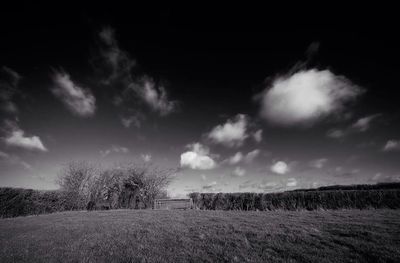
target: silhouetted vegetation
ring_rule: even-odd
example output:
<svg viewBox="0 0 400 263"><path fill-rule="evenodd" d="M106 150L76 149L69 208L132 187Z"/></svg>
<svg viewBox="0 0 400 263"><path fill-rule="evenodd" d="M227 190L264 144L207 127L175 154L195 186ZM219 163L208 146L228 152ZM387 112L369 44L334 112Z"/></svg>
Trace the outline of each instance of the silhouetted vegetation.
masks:
<svg viewBox="0 0 400 263"><path fill-rule="evenodd" d="M193 199L194 204L198 209L209 210L257 210L261 211L284 210L307 210L330 209L365 209L386 208L395 209L400 208L400 183L382 183L384 184L370 185L336 186L323 187L316 189L310 189L290 191L279 193L192 193L188 195Z"/></svg>
<svg viewBox="0 0 400 263"><path fill-rule="evenodd" d="M159 197L165 198L166 194L161 186L165 186L169 179L169 171L165 174L149 169L146 176L143 170L130 167L126 168L112 169L104 171L102 177L96 177L96 183L91 184L91 188L71 186L70 192L66 189L53 191L41 191L28 189L8 188L0 188L0 217L10 217L48 213L73 210L104 210L121 208L140 209L151 208L154 198ZM242 210L249 211L254 210L263 211L286 210L314 210L337 209L368 209L385 208L396 209L400 208L400 183L383 183L375 185L331 186L314 189L303 189L279 193L191 193L190 195L196 208L206 210ZM84 191L79 192L74 189L90 189L85 196ZM147 184L146 188L133 186ZM152 184L145 181L149 180Z"/></svg>
<svg viewBox="0 0 400 263"><path fill-rule="evenodd" d="M124 208L135 209L142 209L151 208L155 198L166 198L165 186L169 183L174 170L164 170L148 164L142 165L128 164L106 169L101 169L87 162L69 162L59 174L60 190L50 191L43 191L28 189L6 188L0 188L0 217L11 217L29 215L33 215L71 210L103 210Z"/></svg>

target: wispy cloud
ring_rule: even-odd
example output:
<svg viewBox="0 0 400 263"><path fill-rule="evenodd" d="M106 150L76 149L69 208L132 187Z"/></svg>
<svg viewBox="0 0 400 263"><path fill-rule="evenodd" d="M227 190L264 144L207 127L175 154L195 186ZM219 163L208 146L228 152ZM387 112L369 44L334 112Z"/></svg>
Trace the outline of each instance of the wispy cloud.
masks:
<svg viewBox="0 0 400 263"><path fill-rule="evenodd" d="M232 175L238 177L242 177L246 175L246 170L240 167L237 167L232 171Z"/></svg>
<svg viewBox="0 0 400 263"><path fill-rule="evenodd" d="M152 158L152 155L150 154L141 154L141 157L143 161L147 163L150 162L151 162Z"/></svg>
<svg viewBox="0 0 400 263"><path fill-rule="evenodd" d="M328 161L328 159L326 158L318 158L320 159L311 160L309 163L309 165L310 167L319 169L323 168Z"/></svg>
<svg viewBox="0 0 400 263"><path fill-rule="evenodd" d="M226 123L217 126L212 129L210 133L207 134L207 136L212 142L224 145L228 147L236 147L241 146L248 136L247 132L248 120L247 116L243 114L238 114L234 119L228 119Z"/></svg>
<svg viewBox="0 0 400 263"><path fill-rule="evenodd" d="M53 80L55 85L52 90L53 94L64 103L67 108L73 113L79 116L84 117L89 117L94 115L96 107L96 100L93 94L89 89L85 89L75 84L71 79L69 74L65 72L55 72L53 76Z"/></svg>
<svg viewBox="0 0 400 263"><path fill-rule="evenodd" d="M126 154L130 152L128 148L121 146L116 145L112 145L111 148L105 150L101 150L100 153L103 156L101 157L105 157L112 153L115 153Z"/></svg>
<svg viewBox="0 0 400 263"><path fill-rule="evenodd" d="M343 76L336 75L329 70L324 70L310 69L308 70L302 70L290 75L277 77L273 82L271 86L264 91L261 103L261 116L272 123L283 126L296 125L309 125L320 119L328 116L332 114L340 114L345 108L346 103L353 100L363 93L362 89Z"/></svg>
<svg viewBox="0 0 400 263"><path fill-rule="evenodd" d="M166 90L163 86L155 84L154 80L146 76L133 83L131 83L130 88L132 88L146 103L153 111L158 112L162 116L168 115L176 110L178 105L176 101L169 101Z"/></svg>
<svg viewBox="0 0 400 263"><path fill-rule="evenodd" d="M289 187L296 187L298 183L296 179L297 178L288 178L287 181L286 186Z"/></svg>
<svg viewBox="0 0 400 263"><path fill-rule="evenodd" d="M194 143L186 146L190 150L181 154L180 161L180 165L184 168L188 168L198 170L207 170L212 169L216 167L216 163L209 155L210 153L208 148L199 143Z"/></svg>
<svg viewBox="0 0 400 263"><path fill-rule="evenodd" d="M0 151L0 163L3 162L9 164L22 166L25 169L31 171L33 170L33 168L30 164L23 160L19 157L18 156L9 154L5 152Z"/></svg>
<svg viewBox="0 0 400 263"><path fill-rule="evenodd" d="M394 151L400 151L400 140L388 140L384 146L383 146L382 150L387 152Z"/></svg>
<svg viewBox="0 0 400 263"><path fill-rule="evenodd" d="M373 114L367 116L356 119L354 122L347 127L340 129L332 129L327 132L327 137L333 138L336 139L340 139L345 137L351 134L356 133L364 132L368 131L371 127L373 122L378 118L382 116L382 114Z"/></svg>
<svg viewBox="0 0 400 263"><path fill-rule="evenodd" d="M1 110L11 114L15 114L19 111L17 107L13 100L15 96L19 93L18 89L18 85L22 77L15 71L10 68L3 66L0 71L0 106Z"/></svg>
<svg viewBox="0 0 400 263"><path fill-rule="evenodd" d="M112 88L114 93L113 101L116 106L124 111L130 112L127 117L121 118L122 124L128 128L132 124L138 128L145 119L145 110L143 107L147 106L152 111L161 116L165 116L177 111L179 103L169 98L167 90L160 82L138 70L136 61L132 58L127 51L121 49L115 35L115 30L110 27L105 27L99 33L100 47L99 45L100 59L95 60L96 67L101 69L100 74L103 79L102 83Z"/></svg>
<svg viewBox="0 0 400 263"><path fill-rule="evenodd" d="M259 143L262 141L262 137L263 131L264 130L261 129L257 130L257 131L253 133L253 137L256 142Z"/></svg>
<svg viewBox="0 0 400 263"><path fill-rule="evenodd" d="M233 156L232 155L229 159L228 157L228 163L233 165L239 163L241 160L242 162L243 157L244 157L242 153L240 152L235 153Z"/></svg>
<svg viewBox="0 0 400 263"><path fill-rule="evenodd" d="M245 162L250 163L254 161L259 155L261 151L259 149L255 149L255 150L248 152L244 158Z"/></svg>
<svg viewBox="0 0 400 263"><path fill-rule="evenodd" d="M351 127L354 129L355 129L360 132L364 132L368 130L370 127L372 122L382 114L374 114L372 115L371 115L360 118L353 123Z"/></svg>
<svg viewBox="0 0 400 263"><path fill-rule="evenodd" d="M208 184L203 186L202 188L205 190L213 190L214 188L217 184L217 183L218 182L214 181Z"/></svg>
<svg viewBox="0 0 400 263"><path fill-rule="evenodd" d="M337 139L343 138L346 134L347 133L343 130L339 129L331 129L333 130L329 130L326 135L327 137Z"/></svg>

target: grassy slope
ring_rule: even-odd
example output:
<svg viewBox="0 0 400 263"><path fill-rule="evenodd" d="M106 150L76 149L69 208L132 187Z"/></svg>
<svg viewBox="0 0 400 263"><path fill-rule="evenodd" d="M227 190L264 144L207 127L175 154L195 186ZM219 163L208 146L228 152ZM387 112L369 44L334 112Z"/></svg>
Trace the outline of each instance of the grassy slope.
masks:
<svg viewBox="0 0 400 263"><path fill-rule="evenodd" d="M265 212L213 211L174 211L124 210L85 212L66 212L47 215L0 219L0 262L41 262L45 261L56 262L209 262L263 262L267 261L343 262L353 261L368 262L400 262L400 210L383 210L304 211L292 212L287 211Z"/></svg>

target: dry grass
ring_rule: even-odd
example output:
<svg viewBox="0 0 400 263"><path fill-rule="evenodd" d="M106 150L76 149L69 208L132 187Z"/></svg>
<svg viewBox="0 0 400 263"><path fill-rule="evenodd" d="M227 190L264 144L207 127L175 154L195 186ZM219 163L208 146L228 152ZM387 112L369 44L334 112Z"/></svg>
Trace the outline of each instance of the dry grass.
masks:
<svg viewBox="0 0 400 263"><path fill-rule="evenodd" d="M246 212L234 211L196 211L119 210L88 212L65 212L46 215L0 219L0 262L272 262L400 262L400 210L383 210L305 211Z"/></svg>

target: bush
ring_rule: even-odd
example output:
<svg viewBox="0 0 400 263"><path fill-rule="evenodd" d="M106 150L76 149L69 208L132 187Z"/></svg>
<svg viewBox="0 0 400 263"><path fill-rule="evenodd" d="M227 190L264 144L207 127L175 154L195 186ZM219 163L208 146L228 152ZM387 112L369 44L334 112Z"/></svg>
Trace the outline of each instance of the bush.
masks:
<svg viewBox="0 0 400 263"><path fill-rule="evenodd" d="M400 208L400 184L394 183L389 184L343 186L323 187L323 188L307 190L298 190L279 193L204 193L193 193L189 194L196 208L207 210L258 210L263 211L286 210L306 210L329 209L357 209L386 208L395 209Z"/></svg>

